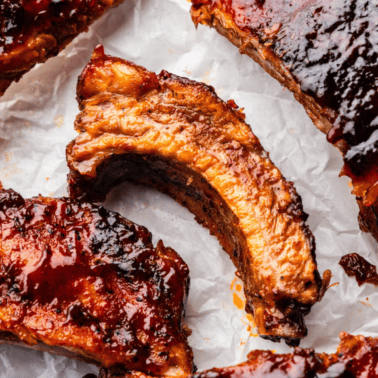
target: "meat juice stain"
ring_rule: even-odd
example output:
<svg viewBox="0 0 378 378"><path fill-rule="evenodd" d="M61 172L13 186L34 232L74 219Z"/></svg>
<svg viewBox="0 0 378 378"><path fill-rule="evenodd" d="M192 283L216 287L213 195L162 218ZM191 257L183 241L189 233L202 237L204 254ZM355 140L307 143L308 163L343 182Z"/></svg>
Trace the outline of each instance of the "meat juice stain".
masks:
<svg viewBox="0 0 378 378"><path fill-rule="evenodd" d="M242 285L240 284L236 284L235 286L235 290L239 292L243 291L242 290Z"/></svg>
<svg viewBox="0 0 378 378"><path fill-rule="evenodd" d="M339 263L349 277L355 277L356 280L359 286L365 283L369 283L378 286L378 275L376 266L370 263L360 255L356 253L352 253L342 257Z"/></svg>
<svg viewBox="0 0 378 378"><path fill-rule="evenodd" d="M245 308L245 304L246 302L243 293L243 285L239 283L238 282L239 278L235 277L231 283L230 288L233 292L233 304L240 310L244 310ZM253 316L250 314L246 314L241 320L247 327L247 333L248 331L250 337L257 337L258 335L254 330L256 327ZM241 345L243 345L244 341L243 342L242 340Z"/></svg>
<svg viewBox="0 0 378 378"><path fill-rule="evenodd" d="M243 310L245 306L245 301L242 300L237 293L233 293L233 302L236 307L241 310Z"/></svg>

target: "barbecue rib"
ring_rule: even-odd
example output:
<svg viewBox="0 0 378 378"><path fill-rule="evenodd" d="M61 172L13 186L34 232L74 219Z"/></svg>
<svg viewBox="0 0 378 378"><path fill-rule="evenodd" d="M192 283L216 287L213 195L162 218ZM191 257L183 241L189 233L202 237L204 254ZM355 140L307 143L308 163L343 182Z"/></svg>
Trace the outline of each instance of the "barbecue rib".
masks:
<svg viewBox="0 0 378 378"><path fill-rule="evenodd" d="M378 39L378 4L373 1L358 0L354 1L346 0L335 1L321 0L192 0L191 17L196 25L200 23L214 27L221 34L225 36L244 53L250 56L283 85L290 89L297 100L301 103L314 123L322 132L327 133L327 139L341 150L345 164L340 174L351 177L353 185L353 190L360 208L360 226L365 231L369 231L378 241Z"/></svg>
<svg viewBox="0 0 378 378"><path fill-rule="evenodd" d="M354 336L344 333L340 334L341 341L335 354L316 353L311 349L306 349L296 348L294 352L289 354L276 354L271 351L265 351L257 350L250 353L246 362L232 367L220 368L216 368L193 375L192 378L279 378L302 378L306 377L339 378L376 378L378 369L378 339L360 336Z"/></svg>
<svg viewBox="0 0 378 378"><path fill-rule="evenodd" d="M276 340L282 338L294 344L307 334L302 318L321 297L322 282L316 267L314 238L305 223L306 216L303 212L300 198L290 182L286 181L271 161L232 100L226 103L219 99L211 87L162 71L158 76L133 63L105 55L101 45L95 52L79 79L77 93L81 112L76 119L75 128L81 134L67 146L67 158L70 170L69 183L71 197L97 201L103 200L110 189L125 180L149 185L169 195L186 207L216 236L235 264L244 282L247 300L246 311L253 313L260 335Z"/></svg>
<svg viewBox="0 0 378 378"><path fill-rule="evenodd" d="M0 343L9 343L57 353L104 367L110 372L138 371L156 376L180 377L191 373L193 368L191 351L182 328L183 302L187 295L189 280L187 266L174 250L165 247L160 241L155 249L151 241L151 235L146 228L139 226L104 208L66 198L56 199L40 197L25 200L15 191L0 189Z"/></svg>
<svg viewBox="0 0 378 378"><path fill-rule="evenodd" d="M43 63L49 58L56 55L79 34L87 30L89 25L104 14L106 10L119 4L124 0L72 0L68 1L60 0L1 0L0 5L0 97L13 81L17 81L28 71L38 63Z"/></svg>

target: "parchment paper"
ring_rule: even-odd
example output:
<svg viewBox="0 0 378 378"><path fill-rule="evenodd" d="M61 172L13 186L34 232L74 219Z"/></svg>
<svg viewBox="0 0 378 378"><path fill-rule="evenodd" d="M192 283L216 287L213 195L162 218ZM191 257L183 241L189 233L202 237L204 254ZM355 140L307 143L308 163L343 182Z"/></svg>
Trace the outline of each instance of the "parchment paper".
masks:
<svg viewBox="0 0 378 378"><path fill-rule="evenodd" d="M124 4L111 11L91 27L89 32L80 36L57 57L34 69L17 84L13 84L0 102L0 179L6 188L13 188L27 198L39 194L56 197L66 195L66 173L65 146L76 134L73 129L74 118L78 112L75 89L77 78L90 57L94 47L99 43L104 44L106 53L125 58L156 72L164 69L214 86L219 96L225 100L232 98L241 107L245 108L246 119L275 163L289 180L293 181L302 197L305 211L310 214L309 225L316 237L318 265L321 272L328 268L333 271L333 283L339 283L328 291L322 302L314 306L310 315L306 317L309 335L302 343L302 347L314 347L318 351L335 351L340 331L374 336L378 336L378 290L369 284L359 287L355 281L347 277L337 263L343 254L358 252L377 265L377 245L370 235L361 233L357 223L358 208L345 178L337 178L343 162L339 154L316 128L290 93L286 91L247 56L242 56L234 46L214 31L202 26L196 30L190 18L190 3L185 0L125 0ZM169 198L151 189L124 184L113 191L106 202L107 207L140 224L147 226L154 236L154 242L160 239L180 253L190 267L192 283L186 311L186 321L193 332L189 340L194 352L195 362L199 370L230 365L241 362L252 349L274 349L282 353L290 350L286 345L269 342L257 337L244 312L235 306L242 298L239 285L235 281L235 268L215 238L195 222L193 215ZM81 378L84 374L97 371L95 367L64 358L16 347L0 346L0 378Z"/></svg>

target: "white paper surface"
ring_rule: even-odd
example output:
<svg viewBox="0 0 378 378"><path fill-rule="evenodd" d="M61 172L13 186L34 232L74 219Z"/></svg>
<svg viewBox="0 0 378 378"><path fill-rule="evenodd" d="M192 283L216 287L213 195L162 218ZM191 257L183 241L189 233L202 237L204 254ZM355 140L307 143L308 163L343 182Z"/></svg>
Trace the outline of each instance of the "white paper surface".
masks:
<svg viewBox="0 0 378 378"><path fill-rule="evenodd" d="M185 0L125 0L124 4L111 11L91 27L89 32L80 36L57 57L31 71L18 84L13 84L4 97L0 99L0 178L5 188L12 188L28 198L39 194L56 197L66 195L66 176L68 172L65 157L65 147L76 135L72 125L79 110L75 99L76 81L96 45L102 42L106 53L130 60L158 73L162 69L212 85L223 100L233 99L241 107L245 108L246 120L287 179L293 181L302 197L305 211L310 214L308 222L317 242L317 258L320 271L331 269L334 276L332 282L340 284L331 288L305 319L310 334L300 345L304 347L312 347L319 351L335 352L340 332L378 336L378 290L370 285L358 286L354 279L348 278L338 264L342 255L356 251L373 263L378 264L377 245L370 235L361 233L357 221L358 208L346 178L337 178L343 162L339 154L316 128L290 93L286 91L247 56L242 56L233 45L213 30L203 26L195 29L189 14L190 3ZM189 340L199 370L236 364L244 360L251 349L274 349L282 353L290 350L286 345L269 342L250 335L245 312L234 305L233 296L236 291L231 289L235 268L215 238L195 222L193 215L169 198L151 189L124 184L114 190L108 197L106 207L116 210L131 220L148 227L154 236L154 242L161 238L167 246L173 247L189 265L192 283L188 301L186 321L193 331ZM0 346L0 378L81 378L84 374L98 371L95 367L60 357L16 347Z"/></svg>

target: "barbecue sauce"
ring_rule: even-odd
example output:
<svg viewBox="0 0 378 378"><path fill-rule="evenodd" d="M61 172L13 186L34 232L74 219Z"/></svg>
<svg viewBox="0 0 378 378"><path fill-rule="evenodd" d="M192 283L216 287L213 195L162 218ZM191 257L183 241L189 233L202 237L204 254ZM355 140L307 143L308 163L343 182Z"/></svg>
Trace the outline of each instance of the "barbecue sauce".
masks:
<svg viewBox="0 0 378 378"><path fill-rule="evenodd" d="M9 51L16 46L24 43L33 35L35 35L42 31L47 34L64 35L67 33L57 33L61 29L68 28L70 23L74 22L79 28L86 23L86 18L98 18L105 10L105 2L96 0L16 0L2 0L0 3L0 53Z"/></svg>
<svg viewBox="0 0 378 378"><path fill-rule="evenodd" d="M167 367L177 363L170 351L175 347L183 349L187 354L189 365L191 353L180 325L183 311L183 302L187 294L188 276L188 267L175 252L159 243L156 249L152 246L150 233L143 227L136 225L117 214L87 203L80 204L67 198L55 199L41 197L25 200L12 190L0 190L0 228L1 232L0 265L0 331L11 332L30 345L40 340L50 345L70 347L80 351L105 367L122 364L132 369L158 375L163 374Z"/></svg>
<svg viewBox="0 0 378 378"><path fill-rule="evenodd" d="M220 8L224 14L230 15L238 28L255 38L276 56L300 86L302 92L314 98L323 110L322 114L333 126L328 133L328 140L342 149L345 165L342 173L352 178L354 186L353 194L360 197L370 196L362 204L369 207L377 201L378 191L369 189L378 182L378 172L375 168L378 158L378 3L374 1L358 0L354 1L346 0L335 1L323 0L264 0L193 0L193 8L205 5L215 8Z"/></svg>
<svg viewBox="0 0 378 378"><path fill-rule="evenodd" d="M378 275L376 266L370 263L357 253L352 253L342 257L339 263L349 277L355 277L356 280L359 286L365 283L369 283L378 286Z"/></svg>
<svg viewBox="0 0 378 378"><path fill-rule="evenodd" d="M311 349L306 349L296 348L292 353L284 354L277 354L270 351L264 351L260 350L252 351L248 356L248 361L232 367L216 368L193 375L193 378L258 378L262 377L267 378L301 378L305 377L312 378L358 378L362 377L369 378L374 378L377 376L378 360L378 339L371 338L360 336L354 336L344 333L340 333L341 341L336 353L332 354L320 353L316 353Z"/></svg>

